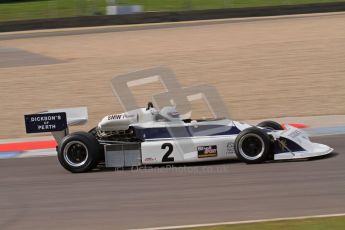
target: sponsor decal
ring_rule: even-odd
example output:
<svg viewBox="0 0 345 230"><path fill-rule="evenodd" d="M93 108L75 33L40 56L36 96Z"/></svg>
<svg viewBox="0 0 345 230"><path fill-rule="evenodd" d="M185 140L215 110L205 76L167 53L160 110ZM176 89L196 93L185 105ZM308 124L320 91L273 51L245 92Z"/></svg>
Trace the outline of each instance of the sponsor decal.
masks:
<svg viewBox="0 0 345 230"><path fill-rule="evenodd" d="M229 142L227 145L227 149L226 154L229 155L235 154L234 143Z"/></svg>
<svg viewBox="0 0 345 230"><path fill-rule="evenodd" d="M113 114L115 115L110 115L108 116L108 120L115 120L129 118L133 118L136 116L133 114Z"/></svg>
<svg viewBox="0 0 345 230"><path fill-rule="evenodd" d="M280 150L283 151L285 151L287 148L287 143L286 139L279 139L278 141Z"/></svg>
<svg viewBox="0 0 345 230"><path fill-rule="evenodd" d="M156 161L156 158L148 157L149 158L145 158L144 161L147 162L152 162Z"/></svg>
<svg viewBox="0 0 345 230"><path fill-rule="evenodd" d="M295 130L291 133L287 135L291 138L295 138L302 134L302 132L298 130Z"/></svg>
<svg viewBox="0 0 345 230"><path fill-rule="evenodd" d="M197 149L198 154L198 158L215 157L217 156L217 145L212 145L208 146L198 146Z"/></svg>
<svg viewBox="0 0 345 230"><path fill-rule="evenodd" d="M108 117L108 120L115 120L122 119L123 115L124 114L117 114L113 115L109 115Z"/></svg>
<svg viewBox="0 0 345 230"><path fill-rule="evenodd" d="M278 143L277 148L279 148L280 149L276 149L281 152L290 152L305 151L305 149L299 145L299 144L294 141L292 141L283 137L279 137L281 138L277 139Z"/></svg>
<svg viewBox="0 0 345 230"><path fill-rule="evenodd" d="M48 132L61 131L67 128L67 120L65 111L60 113L54 113L34 114L26 115L24 116L26 128L26 132L29 133L35 133Z"/></svg>

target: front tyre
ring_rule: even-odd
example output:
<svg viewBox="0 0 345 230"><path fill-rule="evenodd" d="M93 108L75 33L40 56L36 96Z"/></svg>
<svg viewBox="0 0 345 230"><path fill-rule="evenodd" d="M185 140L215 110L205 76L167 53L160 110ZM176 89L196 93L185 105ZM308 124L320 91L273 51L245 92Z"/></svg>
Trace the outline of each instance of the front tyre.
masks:
<svg viewBox="0 0 345 230"><path fill-rule="evenodd" d="M260 123L257 126L268 129L275 130L284 130L284 128L278 123L274 121L264 121Z"/></svg>
<svg viewBox="0 0 345 230"><path fill-rule="evenodd" d="M92 134L84 132L78 132L71 134L64 137L58 147L58 157L59 161L64 168L73 173L77 173L86 172L91 170L96 167L99 161L101 153L99 144L96 138Z"/></svg>
<svg viewBox="0 0 345 230"><path fill-rule="evenodd" d="M270 151L270 140L268 135L262 130L256 127L252 127L244 130L236 137L234 148L235 148L235 152L238 158L242 161L248 164L256 163L260 163L268 160Z"/></svg>

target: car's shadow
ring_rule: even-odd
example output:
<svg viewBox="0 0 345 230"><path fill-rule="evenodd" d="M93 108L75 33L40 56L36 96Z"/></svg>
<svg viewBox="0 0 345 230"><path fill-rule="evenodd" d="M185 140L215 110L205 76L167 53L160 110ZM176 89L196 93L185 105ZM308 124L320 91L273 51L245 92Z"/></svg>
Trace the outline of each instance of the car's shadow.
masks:
<svg viewBox="0 0 345 230"><path fill-rule="evenodd" d="M311 161L315 161L328 159L336 157L340 154L336 152L332 152L332 153L325 155L313 157L308 158L296 159L280 160L275 160L267 162L268 163L276 163L293 162L298 162Z"/></svg>
<svg viewBox="0 0 345 230"><path fill-rule="evenodd" d="M336 152L332 152L332 153L326 155L314 157L312 158L307 159L310 161L312 161L324 159L333 158L339 155L340 154Z"/></svg>
<svg viewBox="0 0 345 230"><path fill-rule="evenodd" d="M212 166L230 164L236 164L243 163L237 159L231 159L227 160L215 161L207 162L203 162L183 163L168 164L158 165L146 165L129 167L115 168L106 168L103 164L90 172L96 172L103 171L101 172L114 171L127 171L145 169L160 169L168 168L166 169L173 168L196 167L204 166Z"/></svg>
<svg viewBox="0 0 345 230"><path fill-rule="evenodd" d="M252 164L246 164L237 159L231 159L227 160L216 161L204 162L182 163L171 164L157 165L146 165L130 167L114 168L106 168L105 165L101 165L88 173L103 172L124 171L138 170L143 169L151 169L170 168L175 167L173 168L193 167L208 166L212 166L228 164L239 164L250 165ZM301 159L279 160L275 160L264 162L263 164L281 163L296 162L311 161L315 161L333 158L339 155L340 154L336 152L332 152L332 153L326 155L320 156L305 159ZM258 164L254 164L252 165L257 165Z"/></svg>

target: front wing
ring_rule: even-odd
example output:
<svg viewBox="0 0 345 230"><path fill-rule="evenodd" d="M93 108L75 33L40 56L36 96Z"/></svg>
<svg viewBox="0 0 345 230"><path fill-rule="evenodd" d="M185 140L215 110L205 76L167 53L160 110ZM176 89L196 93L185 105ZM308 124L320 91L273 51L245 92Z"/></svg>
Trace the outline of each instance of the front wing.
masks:
<svg viewBox="0 0 345 230"><path fill-rule="evenodd" d="M295 159L310 158L314 157L323 156L331 153L334 149L328 146L323 144L315 143L311 142L308 136L304 131L291 126L287 126L285 130L271 133L275 140L275 144L274 149L275 153L274 156L274 160L286 160Z"/></svg>

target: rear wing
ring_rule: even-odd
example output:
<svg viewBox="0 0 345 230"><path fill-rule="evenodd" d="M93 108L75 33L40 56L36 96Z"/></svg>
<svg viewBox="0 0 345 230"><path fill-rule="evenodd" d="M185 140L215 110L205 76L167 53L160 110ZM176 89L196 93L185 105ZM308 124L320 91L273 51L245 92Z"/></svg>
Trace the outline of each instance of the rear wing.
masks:
<svg viewBox="0 0 345 230"><path fill-rule="evenodd" d="M83 125L87 123L88 119L88 114L87 107L78 107L74 108L70 108L58 109L53 109L49 110L44 114L55 113L60 113L58 112L66 113L67 123L68 126L81 125Z"/></svg>
<svg viewBox="0 0 345 230"><path fill-rule="evenodd" d="M33 114L26 115L24 116L26 129L26 133L40 133L51 132L57 142L59 143L63 137L69 134L68 126L82 125L88 122L88 112L86 107L76 107L78 108L73 108L53 109L46 111Z"/></svg>

